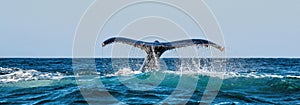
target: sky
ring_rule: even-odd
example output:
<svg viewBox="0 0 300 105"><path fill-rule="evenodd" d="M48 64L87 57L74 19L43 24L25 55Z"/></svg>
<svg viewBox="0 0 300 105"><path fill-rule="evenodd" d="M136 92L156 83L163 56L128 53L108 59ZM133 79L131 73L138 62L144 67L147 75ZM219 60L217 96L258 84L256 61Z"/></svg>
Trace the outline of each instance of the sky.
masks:
<svg viewBox="0 0 300 105"><path fill-rule="evenodd" d="M226 46L226 53L228 57L286 57L290 58L295 57L300 58L300 48L297 46L300 45L300 5L300 0L215 0L205 0L205 1L215 16L223 33ZM82 16L94 0L0 0L0 57L72 57L72 52L73 42L77 26L79 23ZM176 34L180 33L180 31L172 31ZM151 22L156 20L147 20ZM171 24L165 23L170 25L171 28Z"/></svg>

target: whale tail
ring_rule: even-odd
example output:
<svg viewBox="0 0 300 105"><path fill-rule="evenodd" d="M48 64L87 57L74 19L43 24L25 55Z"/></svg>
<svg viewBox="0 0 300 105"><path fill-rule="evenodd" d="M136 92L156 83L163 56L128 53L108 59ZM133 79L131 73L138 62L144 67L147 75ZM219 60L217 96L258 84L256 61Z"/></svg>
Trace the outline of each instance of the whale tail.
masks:
<svg viewBox="0 0 300 105"><path fill-rule="evenodd" d="M161 42L157 41L153 42L147 42L130 39L121 37L114 37L106 40L102 43L102 47L104 47L109 44L116 43L120 43L130 45L143 50L147 53L147 56L141 69L143 71L148 71L152 69L158 70L159 68L159 59L164 52L170 50L178 48L193 46L203 46L207 47L210 46L215 48L221 51L224 51L225 49L225 48L210 41L202 39L190 39L177 41L169 42Z"/></svg>

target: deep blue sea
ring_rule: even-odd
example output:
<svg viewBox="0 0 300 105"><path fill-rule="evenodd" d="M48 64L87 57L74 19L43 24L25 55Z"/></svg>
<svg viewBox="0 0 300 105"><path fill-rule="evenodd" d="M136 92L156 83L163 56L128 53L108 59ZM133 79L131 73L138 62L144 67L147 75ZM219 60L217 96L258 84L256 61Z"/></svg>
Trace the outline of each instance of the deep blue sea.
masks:
<svg viewBox="0 0 300 105"><path fill-rule="evenodd" d="M0 104L213 104L217 105L272 104L279 104L300 105L300 59L268 58L234 58L222 60L204 59L187 59L166 58L162 59L163 63L163 70L159 71L152 71L143 73L139 71L144 59L133 58L131 59L112 59L106 58L100 59L92 59L50 58L0 58ZM212 66L216 61L226 67L226 71L221 71L216 67Z"/></svg>

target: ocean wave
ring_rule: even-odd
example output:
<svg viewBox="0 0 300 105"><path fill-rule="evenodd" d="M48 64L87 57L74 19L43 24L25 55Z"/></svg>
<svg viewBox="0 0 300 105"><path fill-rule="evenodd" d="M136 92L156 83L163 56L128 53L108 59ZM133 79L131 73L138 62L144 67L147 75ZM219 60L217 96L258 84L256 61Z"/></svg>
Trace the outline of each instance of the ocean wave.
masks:
<svg viewBox="0 0 300 105"><path fill-rule="evenodd" d="M183 75L198 78L198 76L201 76L217 78L227 80L225 79L244 78L251 78L255 79L268 78L276 78L283 79L281 78L296 79L296 80L300 79L300 76L270 74L253 72L249 73L229 72L221 72L211 71L203 69L200 70L184 70L172 71L168 70L158 71L150 71L152 72L163 73L169 75L177 76L181 76ZM77 77L82 75L65 75L62 73L58 72L54 73L48 72L43 72L35 70L25 70L18 68L4 68L0 67L0 83L7 83L23 81L44 80L59 80L63 78L72 77ZM134 78L135 77L134 75L146 74L142 72L130 69L131 68L123 68L113 73L109 73L105 74L98 72L95 74L100 76L100 78L112 77L116 77L121 76L126 77L126 76Z"/></svg>
<svg viewBox="0 0 300 105"><path fill-rule="evenodd" d="M243 77L246 78L258 78L256 79L263 78L289 78L300 79L300 76L284 75L275 74L259 73L251 72L253 73L240 73L231 72L227 73L228 76L226 77L231 78Z"/></svg>
<svg viewBox="0 0 300 105"><path fill-rule="evenodd" d="M271 74L263 73L252 72L248 73L230 72L221 72L211 71L203 69L199 69L201 70L181 70L175 71L167 70L163 70L162 73L172 74L177 75L196 75L203 76L214 77L222 79L240 78L257 78L255 79L264 78L287 78L300 79L300 76L288 75ZM114 73L110 73L105 75L105 77L120 76L130 76L143 73L144 72L139 71L136 71L129 68L123 68ZM157 72L155 71L154 71L152 72Z"/></svg>
<svg viewBox="0 0 300 105"><path fill-rule="evenodd" d="M143 72L139 71L134 71L128 68L123 68L117 71L117 72L105 75L105 76L109 77L118 76L130 76L138 74L141 74Z"/></svg>
<svg viewBox="0 0 300 105"><path fill-rule="evenodd" d="M0 67L0 83L9 83L23 81L43 80L58 80L63 78L64 76L63 74L58 72L54 73L46 72L42 72L35 70L25 70L18 68L4 68Z"/></svg>

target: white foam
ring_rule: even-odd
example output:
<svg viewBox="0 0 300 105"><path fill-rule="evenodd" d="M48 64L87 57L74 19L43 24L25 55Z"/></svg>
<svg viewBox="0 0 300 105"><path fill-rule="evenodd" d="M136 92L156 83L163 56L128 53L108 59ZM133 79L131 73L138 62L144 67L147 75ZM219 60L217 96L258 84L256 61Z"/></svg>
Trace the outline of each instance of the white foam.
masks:
<svg viewBox="0 0 300 105"><path fill-rule="evenodd" d="M228 76L228 78L242 77L251 78L258 78L256 79L261 78L295 78L300 79L300 76L295 76L289 75L283 76L285 75L270 74L262 73L260 74L255 72L247 73L238 73L230 72L225 74L229 75ZM232 74L233 73L236 75L230 75L228 74Z"/></svg>
<svg viewBox="0 0 300 105"><path fill-rule="evenodd" d="M202 70L190 70L174 71L166 70L162 72L165 73L166 73L178 75L199 75L212 77L216 77L222 79L239 78L239 77L252 78L295 78L300 79L300 76L295 76L287 75L287 76L272 74L263 74L265 73L260 74L256 72L247 73L229 72L220 72L204 70L204 69ZM141 71L134 71L128 68L124 68L112 74L109 74L105 75L110 77L113 76L129 76L142 73Z"/></svg>
<svg viewBox="0 0 300 105"><path fill-rule="evenodd" d="M106 76L110 77L115 76L129 76L143 73L140 71L134 71L128 68L123 68L121 69L116 72L112 74L107 74Z"/></svg>
<svg viewBox="0 0 300 105"><path fill-rule="evenodd" d="M212 77L223 78L221 79L226 78L226 72L215 72L203 70L203 71L201 70L197 71L193 71L192 70L188 71L163 71L166 73L170 73L178 75L199 75Z"/></svg>
<svg viewBox="0 0 300 105"><path fill-rule="evenodd" d="M300 79L300 76L295 76L287 75L288 78L295 78Z"/></svg>
<svg viewBox="0 0 300 105"><path fill-rule="evenodd" d="M0 73L5 75L0 75L0 83L7 83L14 82L25 81L42 80L58 80L63 78L64 77L63 74L58 72L56 73L40 72L36 70L24 70L17 68L4 68L0 67Z"/></svg>
<svg viewBox="0 0 300 105"><path fill-rule="evenodd" d="M222 102L218 103L213 105L236 105L240 103L238 102Z"/></svg>

